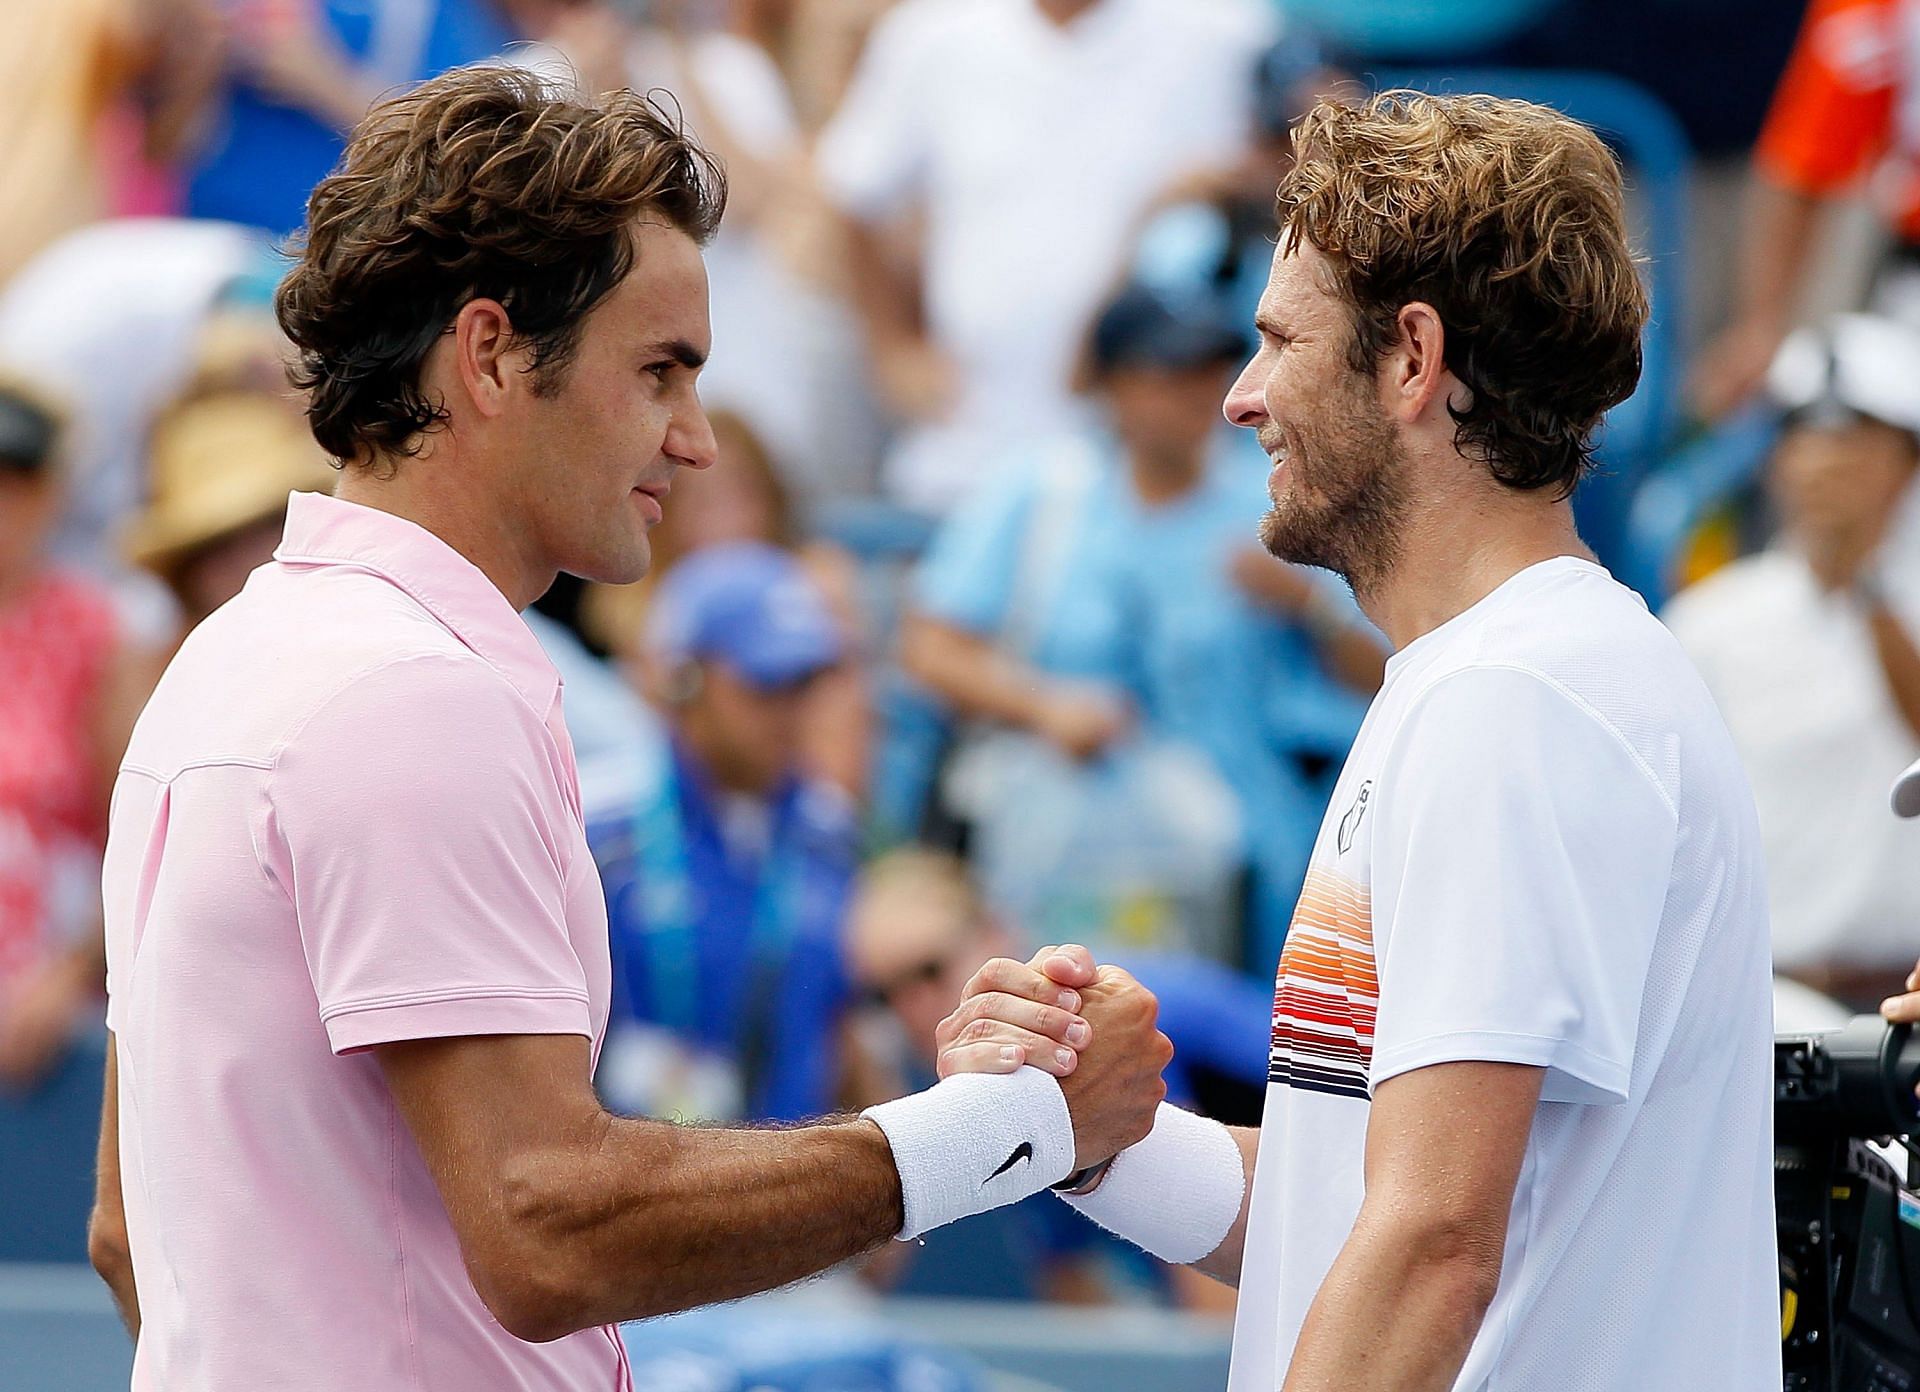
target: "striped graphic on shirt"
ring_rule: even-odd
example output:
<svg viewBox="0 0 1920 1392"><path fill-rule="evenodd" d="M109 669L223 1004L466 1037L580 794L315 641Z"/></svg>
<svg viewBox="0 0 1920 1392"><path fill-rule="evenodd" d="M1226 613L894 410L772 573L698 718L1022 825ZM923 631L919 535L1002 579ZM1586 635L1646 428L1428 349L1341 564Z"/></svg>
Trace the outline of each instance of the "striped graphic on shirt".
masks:
<svg viewBox="0 0 1920 1392"><path fill-rule="evenodd" d="M1276 984L1269 1069L1269 1082L1337 1095L1369 1099L1368 1073L1371 1062L1378 994L1368 890L1341 876L1317 868L1308 873L1287 937Z"/></svg>

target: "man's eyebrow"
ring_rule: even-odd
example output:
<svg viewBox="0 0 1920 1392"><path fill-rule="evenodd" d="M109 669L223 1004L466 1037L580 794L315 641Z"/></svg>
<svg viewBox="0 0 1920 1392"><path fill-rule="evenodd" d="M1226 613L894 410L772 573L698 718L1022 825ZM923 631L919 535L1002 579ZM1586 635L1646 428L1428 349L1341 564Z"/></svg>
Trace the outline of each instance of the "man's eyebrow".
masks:
<svg viewBox="0 0 1920 1392"><path fill-rule="evenodd" d="M650 360L668 356L683 367L696 370L702 367L707 359L707 354L685 339L675 339L648 345L642 351L642 356Z"/></svg>

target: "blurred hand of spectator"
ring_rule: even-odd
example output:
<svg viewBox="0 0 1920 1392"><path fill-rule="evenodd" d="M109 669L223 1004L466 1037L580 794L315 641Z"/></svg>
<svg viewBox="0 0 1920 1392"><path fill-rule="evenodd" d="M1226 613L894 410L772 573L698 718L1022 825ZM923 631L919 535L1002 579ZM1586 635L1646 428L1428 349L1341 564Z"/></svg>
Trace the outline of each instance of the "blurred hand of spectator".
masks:
<svg viewBox="0 0 1920 1392"><path fill-rule="evenodd" d="M1316 594L1313 582L1304 568L1275 558L1262 547L1250 544L1236 551L1229 560L1229 575L1246 596L1257 603L1286 615L1297 615L1306 608Z"/></svg>
<svg viewBox="0 0 1920 1392"><path fill-rule="evenodd" d="M624 15L610 5L594 3L562 6L552 10L534 36L558 50L578 69L582 90L591 95L635 84L627 66L634 31Z"/></svg>
<svg viewBox="0 0 1920 1392"><path fill-rule="evenodd" d="M44 1077L63 1054L80 1021L98 1012L94 1004L102 985L104 969L97 951L77 951L50 958L10 990L0 1017L0 1085L25 1092Z"/></svg>
<svg viewBox="0 0 1920 1392"><path fill-rule="evenodd" d="M1702 352L1689 380L1688 394L1695 413L1703 420L1714 421L1723 417L1759 392L1768 368L1784 337L1785 327L1775 318L1743 318L1726 327Z"/></svg>
<svg viewBox="0 0 1920 1392"><path fill-rule="evenodd" d="M1042 695L1036 703L1032 728L1076 761L1096 757L1129 731L1133 721L1126 705L1104 689L1065 683Z"/></svg>
<svg viewBox="0 0 1920 1392"><path fill-rule="evenodd" d="M936 422L949 418L956 404L959 390L958 370L950 357L928 338L901 333L887 337L883 347L874 354L874 371L883 402L897 419L909 422Z"/></svg>
<svg viewBox="0 0 1920 1392"><path fill-rule="evenodd" d="M317 0L245 0L229 14L226 40L234 65L267 94L343 131L355 125L381 93L356 67L321 15Z"/></svg>
<svg viewBox="0 0 1920 1392"><path fill-rule="evenodd" d="M1920 1023L1920 961L1905 980L1906 993L1889 997L1881 1003L1880 1012L1889 1022L1897 1024Z"/></svg>

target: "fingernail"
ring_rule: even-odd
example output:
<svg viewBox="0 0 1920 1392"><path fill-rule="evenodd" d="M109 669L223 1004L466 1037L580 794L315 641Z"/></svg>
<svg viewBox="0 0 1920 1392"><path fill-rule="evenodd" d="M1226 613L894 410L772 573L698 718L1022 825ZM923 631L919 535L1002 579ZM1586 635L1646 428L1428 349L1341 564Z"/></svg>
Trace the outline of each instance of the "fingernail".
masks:
<svg viewBox="0 0 1920 1392"><path fill-rule="evenodd" d="M1064 1009L1072 1013L1078 1013L1081 1007L1081 999L1078 993L1070 989L1060 991L1056 1002Z"/></svg>
<svg viewBox="0 0 1920 1392"><path fill-rule="evenodd" d="M1058 1048L1056 1052L1056 1060L1063 1066L1071 1066L1075 1060L1073 1052L1065 1048Z"/></svg>
<svg viewBox="0 0 1920 1392"><path fill-rule="evenodd" d="M1020 1062L1022 1056L1020 1046L1008 1044L1000 1047L1000 1057L1003 1062Z"/></svg>
<svg viewBox="0 0 1920 1392"><path fill-rule="evenodd" d="M1068 1026L1066 1034L1067 1043L1076 1047L1083 1047L1090 1038L1090 1027L1083 1021L1077 1020Z"/></svg>
<svg viewBox="0 0 1920 1392"><path fill-rule="evenodd" d="M1890 1016L1898 1004L1897 998L1889 997L1881 1002L1879 1009L1882 1014Z"/></svg>

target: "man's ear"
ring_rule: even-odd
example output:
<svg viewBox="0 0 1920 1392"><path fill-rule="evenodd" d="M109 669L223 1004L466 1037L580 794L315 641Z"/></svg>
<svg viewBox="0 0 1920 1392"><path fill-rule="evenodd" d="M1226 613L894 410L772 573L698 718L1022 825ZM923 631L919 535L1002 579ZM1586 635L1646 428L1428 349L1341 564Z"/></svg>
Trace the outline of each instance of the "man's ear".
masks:
<svg viewBox="0 0 1920 1392"><path fill-rule="evenodd" d="M1384 404L1391 413L1408 425L1420 419L1438 405L1445 405L1457 392L1464 394L1467 388L1448 370L1445 359L1446 330L1436 310L1426 302L1414 301L1403 306L1396 319L1400 339L1384 364L1388 379L1382 383ZM1464 407L1464 398L1453 403Z"/></svg>
<svg viewBox="0 0 1920 1392"><path fill-rule="evenodd" d="M505 308L497 300L479 297L463 305L452 326L452 350L456 380L474 411L484 419L499 416L521 373L523 353L517 352L511 322Z"/></svg>

